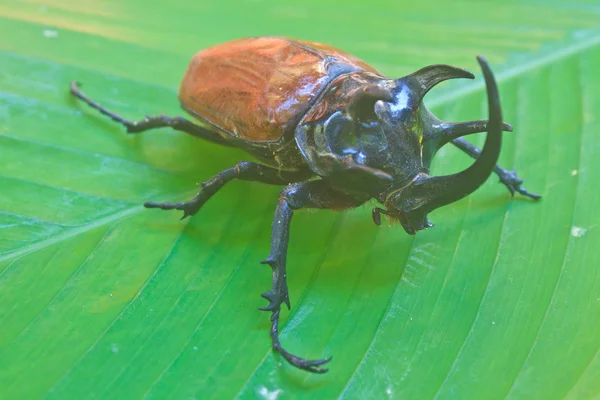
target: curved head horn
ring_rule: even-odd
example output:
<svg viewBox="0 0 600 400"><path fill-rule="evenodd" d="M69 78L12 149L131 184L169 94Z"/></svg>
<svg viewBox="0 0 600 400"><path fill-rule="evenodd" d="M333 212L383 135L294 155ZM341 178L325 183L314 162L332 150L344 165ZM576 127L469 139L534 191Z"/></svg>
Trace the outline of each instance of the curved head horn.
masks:
<svg viewBox="0 0 600 400"><path fill-rule="evenodd" d="M452 175L435 177L423 176L404 190L401 196L403 204L399 208L409 214L409 218L424 218L428 212L434 209L461 199L474 191L483 184L492 172L498 159L501 147L501 136L503 128L500 101L497 86L489 66L483 57L478 57L478 61L482 69L486 84L488 101L489 114L488 131L485 143L480 156L470 167L463 171ZM428 82L432 82L442 78L430 78Z"/></svg>
<svg viewBox="0 0 600 400"><path fill-rule="evenodd" d="M425 67L401 79L403 80L419 92L415 99L416 102L420 102L431 88L440 83L446 80L460 78L474 79L474 75L469 71L460 68L442 64L438 64Z"/></svg>

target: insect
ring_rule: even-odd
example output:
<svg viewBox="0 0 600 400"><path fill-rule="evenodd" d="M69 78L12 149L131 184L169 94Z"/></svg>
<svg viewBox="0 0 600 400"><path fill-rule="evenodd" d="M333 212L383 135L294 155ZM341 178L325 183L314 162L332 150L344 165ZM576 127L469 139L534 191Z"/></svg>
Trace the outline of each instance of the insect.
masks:
<svg viewBox="0 0 600 400"><path fill-rule="evenodd" d="M228 182L238 179L285 186L278 198L272 228L270 255L262 263L272 267L272 288L261 295L270 303L260 310L271 312L271 335L273 347L291 364L308 372L323 373L328 369L322 366L332 359L309 360L294 355L283 348L279 340L279 316L283 304L290 308L287 283L286 258L291 220L295 211L305 208L342 210L357 207L374 198L382 206L373 208L372 218L376 225L381 225L381 214L400 223L408 234L434 226L427 217L432 210L461 199L474 191L494 172L511 193L518 192L535 200L541 197L524 189L516 173L496 165L500 151L502 130L511 131L513 127L502 122L501 108L496 83L487 62L478 56L487 87L489 119L459 123L442 122L423 105L423 98L432 87L445 80L456 78L475 78L471 72L447 65L430 65L400 79L389 79L361 60L347 53L324 44L274 37L259 37L236 40L200 51L192 59L179 88L179 100L183 109L195 119L196 123L180 117L155 116L132 122L104 108L83 94L75 81L71 85L71 93L104 115L125 126L128 133L138 133L156 128L169 127L215 143L243 149L258 161L243 161L202 183L199 193L191 200L179 203L145 202L144 207L183 211L183 218L193 215ZM444 176L429 176L432 158L441 147L450 142L477 160L462 172ZM488 131L482 150L465 140L462 136Z"/></svg>

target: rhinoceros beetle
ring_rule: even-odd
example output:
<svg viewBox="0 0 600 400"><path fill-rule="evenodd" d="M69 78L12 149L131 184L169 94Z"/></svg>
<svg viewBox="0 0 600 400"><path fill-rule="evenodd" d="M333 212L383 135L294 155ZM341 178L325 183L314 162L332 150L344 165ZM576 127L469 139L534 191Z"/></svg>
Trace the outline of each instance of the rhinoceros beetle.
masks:
<svg viewBox="0 0 600 400"><path fill-rule="evenodd" d="M310 208L342 210L359 206L374 198L383 206L373 209L372 220L379 226L382 214L400 223L409 235L433 226L427 217L432 210L463 198L477 189L494 171L511 193L518 192L535 200L541 197L524 189L515 173L496 165L501 147L501 132L512 130L511 126L503 123L497 86L488 64L482 57L477 57L486 82L490 121L483 120L459 123L442 122L424 106L423 98L432 87L445 80L456 78L475 78L471 72L447 65L430 65L400 79L389 79L361 60L345 52L323 44L275 37L261 37L236 40L200 51L193 57L180 85L179 98L182 108L197 120L195 124L181 117L155 116L132 122L104 108L84 95L74 81L71 86L71 93L98 111L124 126L130 134L162 127L169 127L215 143L243 149L259 161L243 161L202 183L199 193L189 201L175 204L147 202L144 207L183 210L183 218L196 214L206 201L231 180L238 179L285 186L278 199L273 222L270 255L262 263L272 266L272 289L262 295L270 303L260 310L271 311L271 335L273 346L289 363L304 370L321 374L328 370L321 366L331 359L309 360L295 356L283 348L278 338L278 326L281 304L290 307L287 284L286 259L291 218L295 210ZM462 172L446 176L429 176L432 158L441 147L450 142L477 160ZM462 136L488 131L482 150L467 142Z"/></svg>

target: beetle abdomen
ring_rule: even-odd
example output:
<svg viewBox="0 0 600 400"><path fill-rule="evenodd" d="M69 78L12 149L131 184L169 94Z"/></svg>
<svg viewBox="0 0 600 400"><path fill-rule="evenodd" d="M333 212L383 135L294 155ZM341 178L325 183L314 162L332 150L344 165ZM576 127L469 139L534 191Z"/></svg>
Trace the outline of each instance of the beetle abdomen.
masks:
<svg viewBox="0 0 600 400"><path fill-rule="evenodd" d="M180 86L179 98L183 108L197 118L214 126L223 135L257 142L278 140L286 131L289 125L297 123L319 93L331 79L342 74L360 70L374 69L355 57L334 48L317 43L295 41L282 38L261 37L236 40L200 51L193 57Z"/></svg>

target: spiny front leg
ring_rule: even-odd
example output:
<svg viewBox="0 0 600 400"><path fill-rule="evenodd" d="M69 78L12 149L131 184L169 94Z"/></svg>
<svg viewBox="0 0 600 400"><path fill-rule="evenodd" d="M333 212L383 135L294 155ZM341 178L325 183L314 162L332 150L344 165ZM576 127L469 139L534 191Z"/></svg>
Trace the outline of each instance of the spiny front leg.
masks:
<svg viewBox="0 0 600 400"><path fill-rule="evenodd" d="M271 319L272 324L270 332L274 349L280 353L289 363L303 370L315 373L326 373L328 369L318 367L332 360L330 358L319 360L308 360L294 355L283 348L279 340L279 320L281 305L285 303L290 310L290 304L287 284L286 261L286 257L289 238L289 231L293 212L288 203L288 199L283 195L278 202L273 223L273 229L271 243L271 252L268 258L261 263L271 265L273 278L271 290L261 295L270 302L268 305L260 309L264 311L268 311L272 312Z"/></svg>
<svg viewBox="0 0 600 400"><path fill-rule="evenodd" d="M308 360L294 355L283 348L279 340L279 320L282 303L290 309L290 305L285 264L285 250L274 256L272 255L261 263L270 265L273 271L273 281L271 291L262 294L261 296L269 301L269 304L265 307L260 308L260 310L272 312L271 317L271 324L270 334L274 349L280 353L289 363L305 371L316 373L324 373L329 370L325 368L318 367L330 361L331 357L319 360ZM291 209L289 217L291 220ZM288 247L286 242L285 247Z"/></svg>
<svg viewBox="0 0 600 400"><path fill-rule="evenodd" d="M283 348L279 340L279 319L282 304L286 304L289 310L290 304L287 283L286 258L289 239L290 224L293 214L293 210L303 208L328 208L341 209L359 206L364 201L359 201L330 187L326 181L317 180L290 185L283 190L278 201L272 228L271 249L269 257L261 263L271 265L273 275L271 290L261 295L270 302L267 306L260 309L272 312L271 319L272 324L270 332L274 349L280 353L288 362L296 367L309 372L318 373L324 373L329 370L320 366L330 361L332 357L319 360L308 360L294 355Z"/></svg>
<svg viewBox="0 0 600 400"><path fill-rule="evenodd" d="M531 197L532 199L537 200L541 198L541 195L530 192L521 186L524 181L517 176L516 171L512 170L508 170L498 165L494 166L494 173L500 178L500 182L504 184L512 195L517 192L525 196ZM481 150L463 138L457 138L452 140L452 143L473 158L478 158L481 153Z"/></svg>
<svg viewBox="0 0 600 400"><path fill-rule="evenodd" d="M494 169L494 171L500 179L500 182L504 184L512 195L517 192L525 196L531 197L535 200L539 200L542 196L535 193L530 192L521 186L524 181L518 177L515 170L508 170L501 167L497 165Z"/></svg>
<svg viewBox="0 0 600 400"><path fill-rule="evenodd" d="M477 120L468 122L454 123L445 122L440 124L434 135L440 135L436 145L438 149L446 144L450 142L473 158L477 159L481 155L481 150L462 137L475 133L488 131L488 120ZM516 171L507 170L499 165L495 165L494 172L500 178L500 182L504 184L512 195L516 192L532 198L536 200L541 199L540 195L530 192L521 186L523 184L523 180L517 177ZM503 123L503 131L512 131L513 129L511 125Z"/></svg>

